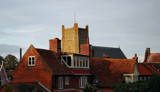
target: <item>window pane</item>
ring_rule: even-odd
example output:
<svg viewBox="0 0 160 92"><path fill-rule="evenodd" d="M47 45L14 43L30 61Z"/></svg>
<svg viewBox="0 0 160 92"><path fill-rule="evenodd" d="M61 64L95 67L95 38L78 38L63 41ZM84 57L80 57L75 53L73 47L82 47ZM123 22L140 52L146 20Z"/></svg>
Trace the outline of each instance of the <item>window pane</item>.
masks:
<svg viewBox="0 0 160 92"><path fill-rule="evenodd" d="M32 61L36 60L35 59L35 57L32 57Z"/></svg>
<svg viewBox="0 0 160 92"><path fill-rule="evenodd" d="M79 77L79 85L81 88L81 77Z"/></svg>
<svg viewBox="0 0 160 92"><path fill-rule="evenodd" d="M80 61L80 67L82 67L82 61Z"/></svg>
<svg viewBox="0 0 160 92"><path fill-rule="evenodd" d="M62 57L64 63L65 61L67 64L66 59L66 57Z"/></svg>
<svg viewBox="0 0 160 92"><path fill-rule="evenodd" d="M83 61L83 67L86 67L86 63L84 58Z"/></svg>
<svg viewBox="0 0 160 92"><path fill-rule="evenodd" d="M32 65L36 64L35 63L35 61L32 61Z"/></svg>
<svg viewBox="0 0 160 92"><path fill-rule="evenodd" d="M79 67L79 57L77 57L77 67Z"/></svg>
<svg viewBox="0 0 160 92"><path fill-rule="evenodd" d="M78 58L74 57L74 67L78 66L77 65L77 59Z"/></svg>
<svg viewBox="0 0 160 92"><path fill-rule="evenodd" d="M31 57L29 57L29 61L31 61Z"/></svg>
<svg viewBox="0 0 160 92"><path fill-rule="evenodd" d="M71 66L71 57L69 56L67 56L67 62L68 66Z"/></svg>
<svg viewBox="0 0 160 92"><path fill-rule="evenodd" d="M29 61L29 65L31 65L31 61Z"/></svg>
<svg viewBox="0 0 160 92"><path fill-rule="evenodd" d="M68 85L69 83L69 77L65 77L65 84Z"/></svg>
<svg viewBox="0 0 160 92"><path fill-rule="evenodd" d="M86 59L86 67L88 67L88 59Z"/></svg>

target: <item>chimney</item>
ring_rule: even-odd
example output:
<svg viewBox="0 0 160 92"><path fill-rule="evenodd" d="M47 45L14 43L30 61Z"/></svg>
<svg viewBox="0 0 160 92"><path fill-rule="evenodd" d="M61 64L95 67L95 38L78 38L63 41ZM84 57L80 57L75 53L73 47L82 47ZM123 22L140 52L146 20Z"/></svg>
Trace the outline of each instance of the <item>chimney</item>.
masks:
<svg viewBox="0 0 160 92"><path fill-rule="evenodd" d="M138 62L137 52L136 54L135 52L135 56L131 59L136 59L136 62Z"/></svg>
<svg viewBox="0 0 160 92"><path fill-rule="evenodd" d="M89 37L87 37L87 44L89 44Z"/></svg>
<svg viewBox="0 0 160 92"><path fill-rule="evenodd" d="M22 57L22 48L20 48L20 61Z"/></svg>
<svg viewBox="0 0 160 92"><path fill-rule="evenodd" d="M50 50L55 52L56 53L58 54L56 55L60 55L61 51L61 40L60 40L57 38L49 40L49 42Z"/></svg>
<svg viewBox="0 0 160 92"><path fill-rule="evenodd" d="M150 54L150 48L146 48L145 55L144 62L147 62L148 57Z"/></svg>

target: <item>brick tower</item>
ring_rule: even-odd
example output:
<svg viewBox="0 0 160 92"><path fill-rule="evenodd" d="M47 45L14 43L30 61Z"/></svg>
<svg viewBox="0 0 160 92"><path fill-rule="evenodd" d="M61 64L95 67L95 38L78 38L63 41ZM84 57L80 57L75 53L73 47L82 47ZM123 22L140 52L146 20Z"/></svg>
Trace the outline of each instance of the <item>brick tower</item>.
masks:
<svg viewBox="0 0 160 92"><path fill-rule="evenodd" d="M74 23L74 27L72 28L66 28L66 30L63 24L62 27L62 47L61 51L64 52L70 53L83 54L80 52L86 53L81 50L85 49L86 50L88 48L89 51L89 43L88 28L88 25L86 25L86 28L78 28L78 23ZM89 52L87 53L89 56ZM86 47L87 45L87 48Z"/></svg>

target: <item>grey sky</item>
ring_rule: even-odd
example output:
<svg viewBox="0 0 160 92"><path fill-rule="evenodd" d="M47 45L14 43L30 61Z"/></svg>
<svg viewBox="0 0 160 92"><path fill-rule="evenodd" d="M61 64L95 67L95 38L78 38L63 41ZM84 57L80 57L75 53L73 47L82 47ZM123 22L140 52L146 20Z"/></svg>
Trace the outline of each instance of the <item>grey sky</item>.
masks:
<svg viewBox="0 0 160 92"><path fill-rule="evenodd" d="M152 52L160 52L160 45L159 41L160 37L160 17L159 19L160 13L160 0L0 0L0 54L2 55L13 54L17 56L19 51L12 52L10 49L14 48L13 49L21 47L23 48L23 53L26 51L30 44L33 44L35 47L49 49L49 44L48 40L57 37L61 38L61 27L63 23L67 27L73 27L74 19L74 10L76 10L76 17L78 21L80 27L85 27L85 25L89 25L90 44L94 45L112 47L116 47L120 46L123 51L128 58L134 57L134 53L137 53L139 57L143 57L146 47L150 47ZM10 46L4 51L3 49L5 45Z"/></svg>

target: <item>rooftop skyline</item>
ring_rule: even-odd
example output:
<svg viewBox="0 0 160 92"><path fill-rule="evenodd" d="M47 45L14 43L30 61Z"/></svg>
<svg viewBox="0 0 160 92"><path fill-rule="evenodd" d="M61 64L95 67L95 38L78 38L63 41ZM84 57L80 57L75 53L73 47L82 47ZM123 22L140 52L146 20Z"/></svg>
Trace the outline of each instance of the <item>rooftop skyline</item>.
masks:
<svg viewBox="0 0 160 92"><path fill-rule="evenodd" d="M150 46L152 52L160 52L160 42L159 44L160 34L160 17L159 19L160 13L160 1L158 0L111 0L103 0L99 1L95 0L75 0L59 0L27 0L6 0L4 1L0 1L0 35L0 55L5 56L8 54L13 54L19 58L19 48L23 48L23 55L28 48L32 44L37 48L49 49L49 39L60 38L61 40L62 28L61 30L62 23L67 28L73 27L74 23L74 9L76 12L76 20L80 27L85 28L85 25L89 25L89 30L90 44L97 46L114 47L120 47L124 53L128 58L132 58L136 52L140 60L144 57L145 49Z"/></svg>

